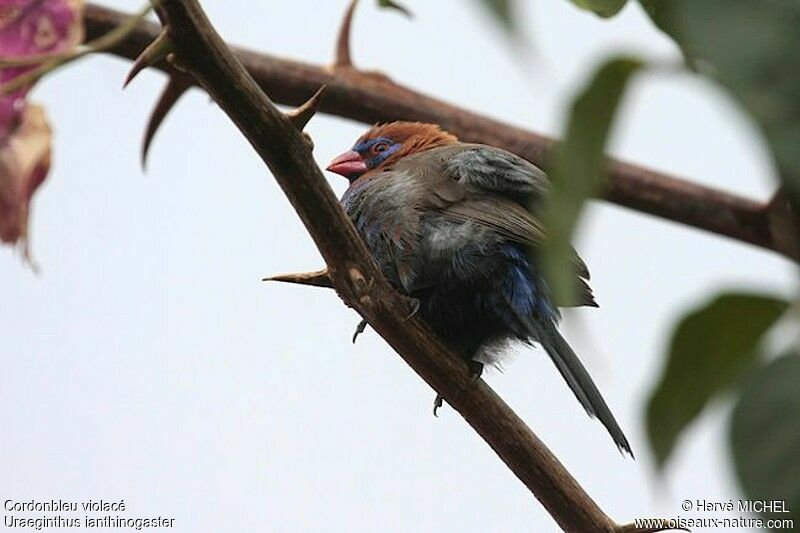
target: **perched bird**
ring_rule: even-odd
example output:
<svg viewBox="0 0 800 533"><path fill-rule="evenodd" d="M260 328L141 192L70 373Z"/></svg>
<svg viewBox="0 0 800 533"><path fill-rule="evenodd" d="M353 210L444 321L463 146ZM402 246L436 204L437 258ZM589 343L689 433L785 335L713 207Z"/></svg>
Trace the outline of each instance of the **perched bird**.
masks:
<svg viewBox="0 0 800 533"><path fill-rule="evenodd" d="M581 259L574 254L578 302L554 302L537 266L536 251L545 234L533 214L549 187L545 173L531 163L507 151L483 145L462 143L436 125L411 122L396 122L374 126L356 141L352 149L334 159L326 169L346 177L351 182L341 201L380 269L397 289L419 302L419 313L438 337L472 363L478 376L485 363L496 363L505 346L514 341L540 343L589 415L600 419L619 448L632 455L629 443L585 368L557 329L559 306L597 306L587 282L590 274Z"/></svg>

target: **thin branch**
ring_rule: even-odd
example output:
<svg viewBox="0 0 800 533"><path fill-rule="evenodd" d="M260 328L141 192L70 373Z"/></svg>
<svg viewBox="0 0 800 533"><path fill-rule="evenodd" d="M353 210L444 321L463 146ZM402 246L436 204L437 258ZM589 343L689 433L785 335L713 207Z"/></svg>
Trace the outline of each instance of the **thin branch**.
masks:
<svg viewBox="0 0 800 533"><path fill-rule="evenodd" d="M164 0L160 11L175 47L176 56L234 122L268 166L310 233L327 264L330 277L342 299L357 310L421 377L470 423L525 485L533 492L565 531L616 531L618 526L606 516L551 453L504 402L482 381L474 382L467 367L459 357L445 348L418 319L408 317L407 301L393 290L378 270L315 162L303 134L266 96L214 30L196 0Z"/></svg>
<svg viewBox="0 0 800 533"><path fill-rule="evenodd" d="M503 123L424 95L397 84L384 77L350 68L332 69L280 58L235 47L234 52L261 87L279 103L298 106L321 86L326 85L328 90L320 111L371 124L401 119L437 123L466 142L477 142L504 148L540 166L545 165L545 156L554 141L550 138ZM612 160L609 179L603 195L607 200L629 208L701 229L775 251L795 260L799 258L796 247L785 245L795 237L775 235L773 226L769 223L766 204L693 183L635 165ZM128 37L110 51L114 54L134 60L147 45L157 37L161 29L155 24L141 21ZM121 24L126 16L116 11L89 4L85 10L86 30L90 37L99 36ZM157 67L170 72L171 67L162 62Z"/></svg>

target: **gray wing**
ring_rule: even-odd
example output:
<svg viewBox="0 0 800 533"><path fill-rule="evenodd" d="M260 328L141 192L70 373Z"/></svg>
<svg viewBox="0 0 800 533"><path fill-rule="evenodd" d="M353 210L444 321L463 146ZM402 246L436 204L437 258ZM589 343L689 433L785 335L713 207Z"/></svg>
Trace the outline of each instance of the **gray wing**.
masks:
<svg viewBox="0 0 800 533"><path fill-rule="evenodd" d="M550 186L545 172L523 158L504 150L477 144L461 144L446 147L436 150L442 170L453 179L467 186L500 195L527 207L541 199Z"/></svg>
<svg viewBox="0 0 800 533"><path fill-rule="evenodd" d="M452 220L463 222L470 221L489 227L510 241L528 246L535 250L545 239L544 229L530 210L547 191L548 185L546 174L532 164L517 156L506 151L482 145L459 144L431 150L407 157L398 162L395 169L415 173L428 191L424 196L428 206L438 209L442 215ZM578 276L579 302L560 304L597 306L586 280L590 278L587 266L573 249L573 262Z"/></svg>
<svg viewBox="0 0 800 533"><path fill-rule="evenodd" d="M541 225L528 211L518 204L505 200L498 205L498 199L476 198L466 198L461 201L452 204L441 211L445 217L462 222L471 221L477 222L493 229L507 239L530 247L534 250L544 241L545 233ZM572 249L572 260L577 276L578 301L574 302L558 302L562 306L581 305L598 307L587 281L590 277L588 268L576 252Z"/></svg>

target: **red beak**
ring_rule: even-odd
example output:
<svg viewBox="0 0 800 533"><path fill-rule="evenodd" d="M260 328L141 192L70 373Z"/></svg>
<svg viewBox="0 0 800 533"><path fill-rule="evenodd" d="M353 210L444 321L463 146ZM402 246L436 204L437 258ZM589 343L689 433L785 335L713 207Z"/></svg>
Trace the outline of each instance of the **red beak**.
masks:
<svg viewBox="0 0 800 533"><path fill-rule="evenodd" d="M329 165L326 170L339 174L351 180L365 173L368 169L360 154L354 150L350 150L335 158Z"/></svg>

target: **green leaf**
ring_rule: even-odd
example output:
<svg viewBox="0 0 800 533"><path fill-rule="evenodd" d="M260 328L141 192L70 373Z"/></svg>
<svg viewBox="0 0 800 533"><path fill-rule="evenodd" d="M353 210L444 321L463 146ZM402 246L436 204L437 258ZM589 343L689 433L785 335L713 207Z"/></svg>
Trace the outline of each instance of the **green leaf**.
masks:
<svg viewBox="0 0 800 533"><path fill-rule="evenodd" d="M656 25L675 40L694 69L716 80L727 89L758 124L767 140L781 178L785 181L796 198L800 199L800 85L800 69L797 64L800 52L800 2L794 0L640 0Z"/></svg>
<svg viewBox="0 0 800 533"><path fill-rule="evenodd" d="M607 18L615 15L621 11L628 0L571 0L572 3L585 10L591 11L601 17Z"/></svg>
<svg viewBox="0 0 800 533"><path fill-rule="evenodd" d="M403 5L398 3L393 0L378 0L379 7L393 9L403 14L409 18L413 18L413 13L409 9Z"/></svg>
<svg viewBox="0 0 800 533"><path fill-rule="evenodd" d="M747 498L755 500L783 501L788 513L770 512L761 513L768 519L793 519L795 526L800 522L800 354L792 353L776 360L759 370L745 388L732 414L730 430L730 443L736 472Z"/></svg>
<svg viewBox="0 0 800 533"><path fill-rule="evenodd" d="M606 174L604 149L626 85L632 75L644 66L636 59L620 57L608 61L597 70L589 83L577 96L572 104L564 139L557 149L555 164L551 174L552 189L541 214L543 223L549 235L541 250L542 265L551 290L556 301L576 301L576 274L571 260L573 256L570 241L586 200L597 192Z"/></svg>
<svg viewBox="0 0 800 533"><path fill-rule="evenodd" d="M646 415L648 438L659 469L663 467L671 453L681 433L702 411L711 398L736 383L746 370L750 369L758 354L756 349L763 335L789 306L786 301L756 294L723 293L704 305L686 314L675 329L667 356L667 363L660 380L649 399Z"/></svg>
<svg viewBox="0 0 800 533"><path fill-rule="evenodd" d="M512 0L477 0L477 2L487 10L501 25L504 29L510 33L516 33L518 29L513 16L513 11Z"/></svg>

